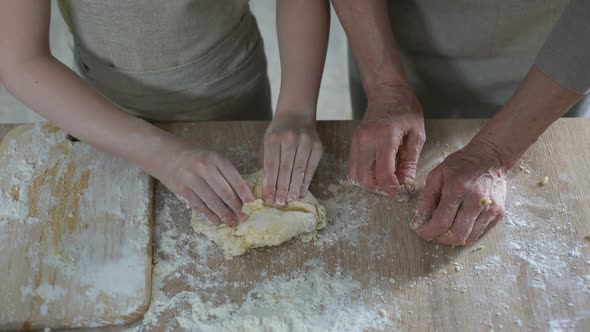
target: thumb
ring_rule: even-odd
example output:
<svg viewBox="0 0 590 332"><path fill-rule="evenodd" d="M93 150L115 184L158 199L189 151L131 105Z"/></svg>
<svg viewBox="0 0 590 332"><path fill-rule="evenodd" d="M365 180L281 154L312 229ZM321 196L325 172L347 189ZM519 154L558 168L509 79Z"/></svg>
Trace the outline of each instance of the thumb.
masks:
<svg viewBox="0 0 590 332"><path fill-rule="evenodd" d="M418 133L414 131L410 131L406 136L399 150L399 158L396 170L396 176L400 184L407 187L413 187L415 184L415 180L418 161L425 141L424 133Z"/></svg>
<svg viewBox="0 0 590 332"><path fill-rule="evenodd" d="M410 224L410 228L416 230L428 222L433 212L436 208L441 197L443 182L442 174L435 169L429 174L423 191L419 199L418 207L414 218Z"/></svg>

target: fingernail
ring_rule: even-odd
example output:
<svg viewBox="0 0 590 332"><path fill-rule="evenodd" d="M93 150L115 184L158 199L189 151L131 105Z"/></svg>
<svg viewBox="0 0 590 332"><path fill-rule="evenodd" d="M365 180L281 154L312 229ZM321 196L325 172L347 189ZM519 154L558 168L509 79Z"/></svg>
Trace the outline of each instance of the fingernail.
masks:
<svg viewBox="0 0 590 332"><path fill-rule="evenodd" d="M415 219L411 221L410 226L411 229L416 231L417 230L425 224L427 222L422 218L415 218Z"/></svg>
<svg viewBox="0 0 590 332"><path fill-rule="evenodd" d="M245 221L248 217L249 216L244 213L240 211L238 214L238 215L240 219L240 221Z"/></svg>

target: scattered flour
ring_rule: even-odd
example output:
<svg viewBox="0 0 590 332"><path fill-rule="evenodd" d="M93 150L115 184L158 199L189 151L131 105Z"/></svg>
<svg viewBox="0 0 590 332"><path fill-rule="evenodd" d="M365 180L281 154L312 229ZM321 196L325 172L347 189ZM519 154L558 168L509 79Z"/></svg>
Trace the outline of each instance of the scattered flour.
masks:
<svg viewBox="0 0 590 332"><path fill-rule="evenodd" d="M171 211L176 211L180 205L171 193L166 193L164 201L156 218L156 246L151 305L143 320L130 329L140 331L164 326L168 330L207 331L345 331L386 330L394 327L397 309L394 304L375 304L369 307L362 298L368 295L379 295L380 289L361 290L361 284L342 272L328 273L320 260L310 260L305 263L304 269L270 277L266 271L261 271L261 280L251 284L245 280L230 281L227 268L224 264L211 269L209 254L214 253L218 254L208 240L191 232L183 232L173 219ZM221 290L229 292L233 290L240 292L247 288L244 298L230 299L220 294ZM179 284L185 285L182 290L173 290L174 285ZM190 273L196 269L200 273Z"/></svg>
<svg viewBox="0 0 590 332"><path fill-rule="evenodd" d="M149 178L137 168L81 143L72 144L65 139L65 133L45 124L35 124L26 132L25 143L16 148L14 140L5 141L6 151L0 156L2 164L7 166L0 169L0 242L6 234L5 229L13 230L11 241L3 241L1 247L10 252L23 252L22 257L2 256L0 262L13 266L11 270L5 269L0 276L5 284L18 287L1 287L0 297L15 300L0 307L0 320L13 319L20 320L45 321L50 317L62 317L67 314L67 323L74 326L104 326L101 315L111 310L123 315L134 313L146 300L140 296L149 285L149 274L145 275L146 255L151 235L147 217L149 213L148 198ZM55 174L48 178L65 183L71 179L76 184L82 173L89 170L88 187L80 191L78 201L60 203L55 193L57 188L46 183L39 187L30 186L34 178L57 164L79 165L69 170L65 167L56 167ZM32 218L29 201L31 188L37 189L38 217ZM95 175L98 170L115 169L122 170L112 173L112 186ZM20 300L37 304L30 313L19 312L13 304ZM75 208L80 220L67 232L62 224L72 216ZM100 199L90 193L89 188L99 191ZM69 310L64 309L64 298L70 303ZM60 214L48 214L55 208ZM97 236L80 236L80 234L92 234ZM113 226L121 232L112 232ZM123 193L121 188L129 189ZM70 183L68 188L76 186Z"/></svg>

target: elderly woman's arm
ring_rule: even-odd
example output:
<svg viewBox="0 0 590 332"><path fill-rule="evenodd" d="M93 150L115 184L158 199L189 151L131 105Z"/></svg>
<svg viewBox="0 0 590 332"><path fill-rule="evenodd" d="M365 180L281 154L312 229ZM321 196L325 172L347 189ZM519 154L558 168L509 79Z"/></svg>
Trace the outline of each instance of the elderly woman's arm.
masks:
<svg viewBox="0 0 590 332"><path fill-rule="evenodd" d="M517 164L522 155L552 123L567 112L590 88L590 2L585 0L573 0L560 19L538 56L536 63L526 76L519 88L504 107L472 140L467 146L448 157L445 161L430 173L422 196L420 205L412 225L423 238L453 245L471 244L500 220L504 214L504 202L506 191L506 173Z"/></svg>

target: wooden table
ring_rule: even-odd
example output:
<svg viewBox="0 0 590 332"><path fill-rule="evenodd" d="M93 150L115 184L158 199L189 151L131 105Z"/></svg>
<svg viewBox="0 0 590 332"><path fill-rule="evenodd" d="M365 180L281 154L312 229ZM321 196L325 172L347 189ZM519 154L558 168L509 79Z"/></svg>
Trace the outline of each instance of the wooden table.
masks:
<svg viewBox="0 0 590 332"><path fill-rule="evenodd" d="M564 119L555 123L522 159L527 171L514 170L509 174L508 217L474 246L469 248L451 248L420 240L408 226L417 201L401 202L358 190L356 199L350 195L337 206L340 213L323 232L324 238L309 244L292 241L281 247L257 250L227 262L215 247L199 245L189 223L189 212L161 185L156 186L155 264L151 311L158 312L130 327L159 331L180 329L181 325L175 317L191 309L191 303L181 294L192 294L214 303L232 301L240 304L257 283L305 268L310 261L319 261L330 276L338 271L360 282L364 301L370 306L387 308L388 330L442 331L535 330L556 329L590 331L590 241L584 239L590 232L590 120ZM226 154L243 173L256 170L255 155L267 124L262 122L221 122L162 125L164 129ZM356 122L319 122L318 129L326 151L311 189L323 202L332 202L333 186L346 177L349 145ZM483 124L481 120L433 120L426 123L428 139L423 151L417 182L421 188L428 172L449 154L466 144ZM155 306L164 296L175 299L174 305L163 309ZM538 186L539 179L549 176L549 183L543 187Z"/></svg>

